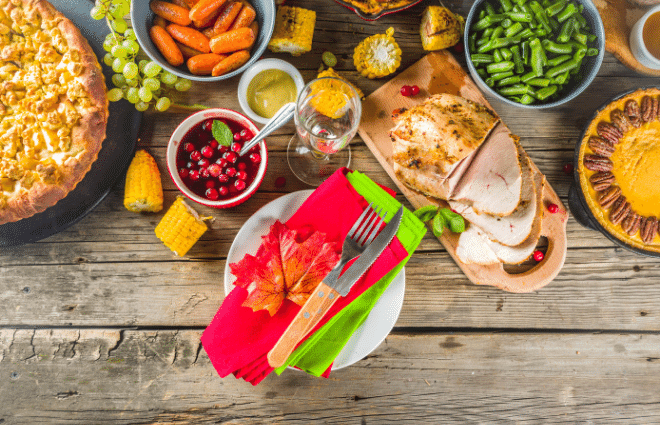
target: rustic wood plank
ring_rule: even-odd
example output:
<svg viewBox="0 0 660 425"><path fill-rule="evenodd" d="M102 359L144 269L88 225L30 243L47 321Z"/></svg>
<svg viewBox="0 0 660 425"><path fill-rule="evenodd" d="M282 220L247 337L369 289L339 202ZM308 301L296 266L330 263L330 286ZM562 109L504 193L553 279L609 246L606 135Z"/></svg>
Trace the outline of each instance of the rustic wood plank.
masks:
<svg viewBox="0 0 660 425"><path fill-rule="evenodd" d="M391 335L370 356L350 367L332 373L330 379L315 378L290 370L279 377L272 375L256 387L230 377L219 379L199 343L200 331L62 330L2 329L0 333L0 401L3 407L0 419L9 424L73 423L77 424L178 423L226 423L230 424L279 423L305 424L315 420L326 424L353 423L371 424L402 423L502 423L519 422L564 423L568 421L657 423L660 419L657 391L659 335L617 334L504 334L443 333L425 336L400 334Z"/></svg>

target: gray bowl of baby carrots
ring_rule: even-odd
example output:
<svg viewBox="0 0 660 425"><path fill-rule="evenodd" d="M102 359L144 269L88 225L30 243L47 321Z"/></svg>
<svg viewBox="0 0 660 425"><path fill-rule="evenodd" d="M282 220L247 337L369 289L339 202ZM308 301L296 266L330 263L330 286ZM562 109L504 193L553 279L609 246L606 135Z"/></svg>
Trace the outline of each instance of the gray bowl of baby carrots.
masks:
<svg viewBox="0 0 660 425"><path fill-rule="evenodd" d="M276 11L274 0L180 0L172 1L152 0L131 2L131 20L138 42L147 55L164 69L180 77L198 81L218 81L228 79L240 74L254 63L264 52L273 33Z"/></svg>

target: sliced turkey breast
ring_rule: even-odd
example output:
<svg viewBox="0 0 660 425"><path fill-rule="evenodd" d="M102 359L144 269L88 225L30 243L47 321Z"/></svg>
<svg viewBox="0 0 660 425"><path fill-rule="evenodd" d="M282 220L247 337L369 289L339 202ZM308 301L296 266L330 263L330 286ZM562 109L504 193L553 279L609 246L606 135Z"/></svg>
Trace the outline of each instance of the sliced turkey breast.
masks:
<svg viewBox="0 0 660 425"><path fill-rule="evenodd" d="M529 237L534 235L533 229L537 232L536 239L540 236L540 224L542 213L542 192L544 179L543 175L532 170L530 161L527 155L519 144L515 143L518 157L522 166L521 193L518 205L510 215L504 216L496 216L489 214L480 214L472 207L461 201L449 201L450 207L460 214L468 221L479 227L489 238L506 246L517 246L524 242Z"/></svg>
<svg viewBox="0 0 660 425"><path fill-rule="evenodd" d="M482 234L477 226L470 224L465 231L460 234L459 240L456 249L456 254L461 262L468 264L486 265L499 263L500 261L494 251L488 246L486 237Z"/></svg>
<svg viewBox="0 0 660 425"><path fill-rule="evenodd" d="M439 94L430 97L420 104L395 116L395 127L389 132L393 143L393 161L395 174L404 184L429 196L445 199L449 188L445 182L456 168L463 164L465 169L470 164L461 161L470 156L484 141L498 121L496 114L485 106L451 94Z"/></svg>
<svg viewBox="0 0 660 425"><path fill-rule="evenodd" d="M450 199L456 200L473 208L476 213L503 216L511 214L517 207L521 198L522 174L518 146L518 137L512 134L501 122L491 133L483 146L479 149L466 172L462 176L454 190L450 195Z"/></svg>

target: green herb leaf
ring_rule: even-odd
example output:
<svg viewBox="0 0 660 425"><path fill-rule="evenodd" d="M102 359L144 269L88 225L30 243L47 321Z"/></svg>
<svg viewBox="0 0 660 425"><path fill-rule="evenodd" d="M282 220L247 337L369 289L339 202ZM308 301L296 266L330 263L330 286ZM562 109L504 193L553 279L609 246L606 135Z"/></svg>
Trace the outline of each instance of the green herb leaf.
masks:
<svg viewBox="0 0 660 425"><path fill-rule="evenodd" d="M215 139L220 145L230 147L233 140L233 135L231 131L227 125L223 122L219 120L214 120L212 126L212 134Z"/></svg>
<svg viewBox="0 0 660 425"><path fill-rule="evenodd" d="M450 220L449 223L449 227L452 232L457 233L461 233L466 230L465 229L465 222L462 216L458 215Z"/></svg>
<svg viewBox="0 0 660 425"><path fill-rule="evenodd" d="M413 214L423 222L426 222L432 219L436 213L438 209L438 207L433 205L428 205L423 207L422 207L413 212Z"/></svg>
<svg viewBox="0 0 660 425"><path fill-rule="evenodd" d="M441 214L437 213L433 219L432 224L432 230L433 234L437 237L441 236L446 226L446 222L444 218Z"/></svg>

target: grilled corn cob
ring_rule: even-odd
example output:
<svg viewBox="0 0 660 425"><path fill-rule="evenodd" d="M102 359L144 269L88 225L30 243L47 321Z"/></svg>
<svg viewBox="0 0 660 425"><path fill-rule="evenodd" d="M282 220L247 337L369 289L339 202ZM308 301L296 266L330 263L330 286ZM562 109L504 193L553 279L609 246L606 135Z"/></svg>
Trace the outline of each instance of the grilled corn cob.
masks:
<svg viewBox="0 0 660 425"><path fill-rule="evenodd" d="M185 202L182 197L178 197L166 213L155 229L156 236L169 248L177 255L181 256L185 255L207 229L206 221L212 217L202 217Z"/></svg>
<svg viewBox="0 0 660 425"><path fill-rule="evenodd" d="M355 48L353 57L354 63L357 69L362 75L371 79L376 78L383 77L395 72L400 65L402 52L395 40L393 36L395 30L391 27L383 34L377 34L369 37L364 40Z"/></svg>
<svg viewBox="0 0 660 425"><path fill-rule="evenodd" d="M364 99L364 95L362 91L357 87L353 84L351 83L342 76L336 72L333 68L329 68L329 69L322 71L318 73L317 78L330 77L332 77L340 79L344 81L350 85L358 94L360 98L360 99Z"/></svg>
<svg viewBox="0 0 660 425"><path fill-rule="evenodd" d="M420 32L422 44L425 50L438 50L447 48L455 45L461 40L464 29L464 20L462 16L452 13L449 9L439 6L428 6L423 14L420 27Z"/></svg>
<svg viewBox="0 0 660 425"><path fill-rule="evenodd" d="M274 52L288 52L294 56L298 56L311 50L316 17L316 12L298 7L284 6L280 6L277 12L274 32L268 45L269 49Z"/></svg>
<svg viewBox="0 0 660 425"><path fill-rule="evenodd" d="M124 205L129 211L136 212L157 212L163 209L163 192L159 170L153 157L144 150L138 150L129 167L126 175L125 188Z"/></svg>

